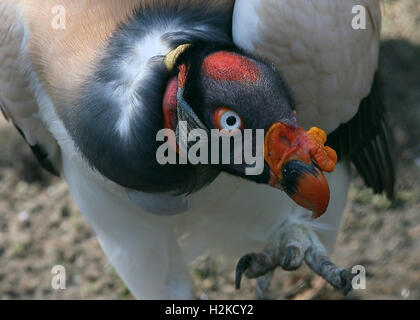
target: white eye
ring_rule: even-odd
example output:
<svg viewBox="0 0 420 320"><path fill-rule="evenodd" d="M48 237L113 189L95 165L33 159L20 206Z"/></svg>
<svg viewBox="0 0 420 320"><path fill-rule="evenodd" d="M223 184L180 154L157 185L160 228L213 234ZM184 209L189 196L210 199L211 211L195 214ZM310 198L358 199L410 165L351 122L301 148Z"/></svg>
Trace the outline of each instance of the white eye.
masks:
<svg viewBox="0 0 420 320"><path fill-rule="evenodd" d="M226 130L231 131L242 128L242 120L240 116L235 112L231 110L223 112L223 113L220 117L219 124L220 128Z"/></svg>

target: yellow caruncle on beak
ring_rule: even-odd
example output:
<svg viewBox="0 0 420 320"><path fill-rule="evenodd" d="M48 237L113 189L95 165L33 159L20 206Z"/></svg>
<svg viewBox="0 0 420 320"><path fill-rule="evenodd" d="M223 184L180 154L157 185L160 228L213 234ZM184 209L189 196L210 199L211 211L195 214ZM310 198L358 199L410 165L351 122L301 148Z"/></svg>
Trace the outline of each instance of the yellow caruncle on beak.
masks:
<svg viewBox="0 0 420 320"><path fill-rule="evenodd" d="M335 151L326 145L327 135L323 130L314 127L307 131L300 127L294 127L281 123L275 123L270 128L265 137L265 159L271 170L271 176L270 185L284 190L296 203L313 212L313 218L319 218L327 209L330 197L330 190L326 179L322 172L333 172L337 159L337 155Z"/></svg>

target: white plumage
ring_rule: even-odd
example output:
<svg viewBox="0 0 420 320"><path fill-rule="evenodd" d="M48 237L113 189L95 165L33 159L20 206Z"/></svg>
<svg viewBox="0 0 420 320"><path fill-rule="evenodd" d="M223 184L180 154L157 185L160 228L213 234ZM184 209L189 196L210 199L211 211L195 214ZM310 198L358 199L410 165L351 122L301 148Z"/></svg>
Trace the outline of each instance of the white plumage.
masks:
<svg viewBox="0 0 420 320"><path fill-rule="evenodd" d="M256 53L275 63L291 88L299 115L299 120L304 127L308 127L315 123L326 131L331 132L337 128L339 124L347 122L356 114L361 100L368 95L378 63L379 36L380 30L380 13L379 0L349 1L339 1L333 0L317 1L237 0L235 4L233 31L234 40L239 46ZM352 19L356 16L352 12L352 8L359 4L366 8L367 19L366 30L353 30Z"/></svg>

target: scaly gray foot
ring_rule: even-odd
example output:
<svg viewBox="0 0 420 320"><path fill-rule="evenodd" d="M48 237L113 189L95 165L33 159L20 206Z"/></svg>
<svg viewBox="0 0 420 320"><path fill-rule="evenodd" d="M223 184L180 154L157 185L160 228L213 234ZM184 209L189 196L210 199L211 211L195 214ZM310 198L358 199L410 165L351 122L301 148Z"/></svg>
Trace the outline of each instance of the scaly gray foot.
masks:
<svg viewBox="0 0 420 320"><path fill-rule="evenodd" d="M313 230L309 227L305 225L289 222L285 222L273 236L262 253L253 253L247 254L241 258L237 265L236 274L236 288L240 289L241 280L244 274L248 278L258 278L256 292L257 298L264 299L269 288L274 271L278 267L289 271L298 269L302 265L303 261L316 273L337 289L342 291L346 295L351 289L352 274L347 270L343 268L337 267L330 261L324 247Z"/></svg>

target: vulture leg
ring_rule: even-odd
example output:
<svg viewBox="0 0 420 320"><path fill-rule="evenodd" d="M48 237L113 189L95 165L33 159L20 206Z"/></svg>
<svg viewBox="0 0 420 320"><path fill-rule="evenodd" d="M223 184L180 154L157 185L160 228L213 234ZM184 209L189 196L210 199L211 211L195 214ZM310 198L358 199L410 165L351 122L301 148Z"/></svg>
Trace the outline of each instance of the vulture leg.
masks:
<svg viewBox="0 0 420 320"><path fill-rule="evenodd" d="M242 257L238 263L236 271L236 286L239 290L243 274L248 278L258 278L256 291L257 297L263 299L266 297L274 270L278 267L290 271L298 269L304 261L312 270L323 278L334 287L346 294L350 291L351 287L352 274L345 269L335 266L329 259L325 249L315 233L310 227L305 225L288 221L283 223L271 239L269 243L261 253L251 253Z"/></svg>

